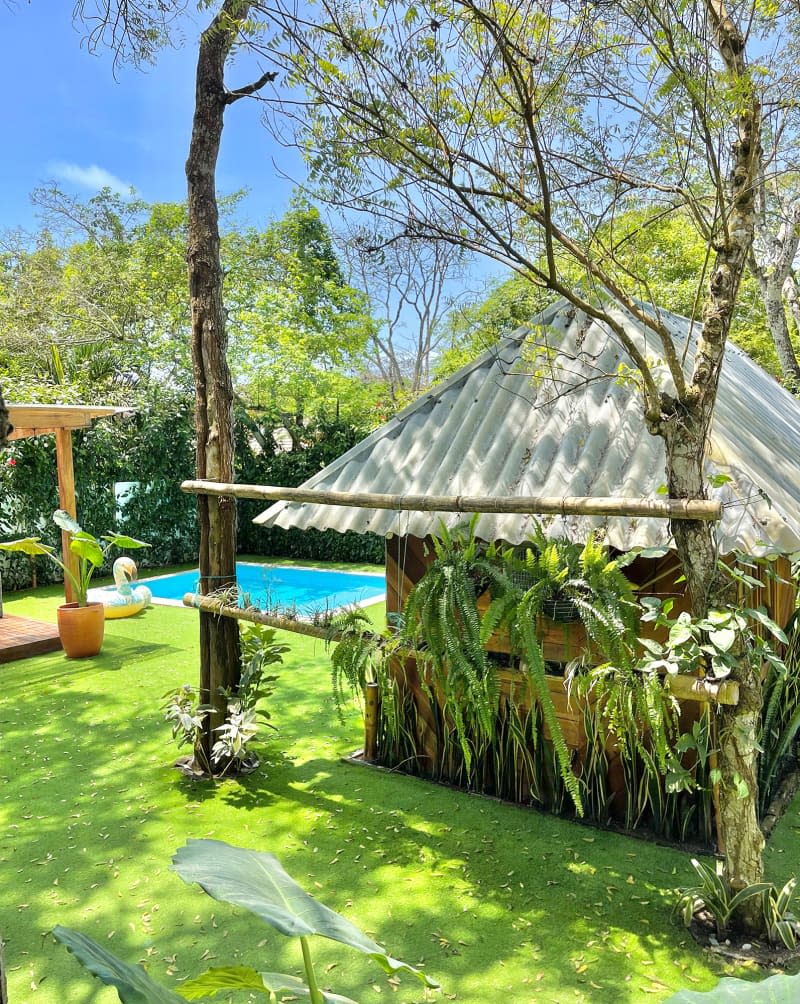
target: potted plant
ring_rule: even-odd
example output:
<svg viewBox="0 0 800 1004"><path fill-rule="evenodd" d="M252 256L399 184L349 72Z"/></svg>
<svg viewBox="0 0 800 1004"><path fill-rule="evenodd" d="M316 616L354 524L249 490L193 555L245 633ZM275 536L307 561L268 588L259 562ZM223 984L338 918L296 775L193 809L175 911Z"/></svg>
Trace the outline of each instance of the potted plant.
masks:
<svg viewBox="0 0 800 1004"><path fill-rule="evenodd" d="M38 537L30 537L0 544L0 550L23 553L31 556L45 555L57 564L73 587L76 601L59 606L57 613L59 634L65 654L72 659L97 655L102 647L104 631L104 611L102 603L87 603L87 593L91 579L96 569L102 566L109 550L113 547L136 549L150 545L125 535L109 533L99 539L83 529L66 511L59 509L53 515L53 522L70 536L69 549L78 559L77 576L51 546L44 543Z"/></svg>

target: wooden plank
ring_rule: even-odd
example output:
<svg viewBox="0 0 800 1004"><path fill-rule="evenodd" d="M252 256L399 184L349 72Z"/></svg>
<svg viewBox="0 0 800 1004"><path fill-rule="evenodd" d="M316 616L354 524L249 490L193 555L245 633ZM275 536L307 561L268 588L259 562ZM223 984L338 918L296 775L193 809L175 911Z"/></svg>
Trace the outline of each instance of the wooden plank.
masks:
<svg viewBox="0 0 800 1004"><path fill-rule="evenodd" d="M8 437L8 441L18 440L35 436L55 434L57 428L53 427L34 428L32 427L27 428L25 427L20 428L15 426L14 430Z"/></svg>
<svg viewBox="0 0 800 1004"><path fill-rule="evenodd" d="M13 615L4 615L0 620L0 663L6 663L36 655L43 654L61 649L57 626L55 625Z"/></svg>
<svg viewBox="0 0 800 1004"><path fill-rule="evenodd" d="M35 435L57 429L67 429L88 428L96 419L125 413L130 410L111 406L96 406L84 404L72 405L49 404L45 405L8 403L9 419L17 430L32 430Z"/></svg>
<svg viewBox="0 0 800 1004"><path fill-rule="evenodd" d="M182 491L192 494L342 506L346 507L418 511L426 512L552 514L561 515L604 515L711 521L721 519L721 504L715 501L670 499L666 500L596 497L469 496L401 495L326 491L311 489L225 483L202 480L187 480L181 484Z"/></svg>

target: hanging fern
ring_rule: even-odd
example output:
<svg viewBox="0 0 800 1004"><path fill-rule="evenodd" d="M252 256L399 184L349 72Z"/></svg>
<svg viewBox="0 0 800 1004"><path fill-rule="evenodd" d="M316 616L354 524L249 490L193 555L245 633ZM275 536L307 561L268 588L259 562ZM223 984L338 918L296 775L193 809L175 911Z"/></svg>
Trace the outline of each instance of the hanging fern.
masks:
<svg viewBox="0 0 800 1004"><path fill-rule="evenodd" d="M497 568L486 556L486 547L474 536L476 518L467 526L450 531L442 524L438 537L433 540L434 560L408 597L404 614L404 643L422 653L431 696L440 695L444 702L444 711L452 717L468 776L472 768L473 755L472 741L483 748L494 737L499 692L496 676L490 665L482 638L481 621L477 608L478 589L496 578Z"/></svg>
<svg viewBox="0 0 800 1004"><path fill-rule="evenodd" d="M382 715L386 728L391 735L396 736L401 725L397 717L396 682L390 668L397 649L395 639L377 633L369 616L362 609L350 609L335 617L331 623L328 636L330 644L334 637L340 638L331 654L331 668L333 696L339 718L344 722L344 705L354 696L362 700L366 684L374 683L378 685L381 701Z"/></svg>
<svg viewBox="0 0 800 1004"><path fill-rule="evenodd" d="M546 668L541 645L536 633L537 610L540 600L535 589L524 594L517 605L515 618L512 624L512 640L524 658L532 693L538 700L544 720L550 731L551 739L561 776L579 815L583 816L583 811L578 780L572 769L571 754L565 740L547 683Z"/></svg>

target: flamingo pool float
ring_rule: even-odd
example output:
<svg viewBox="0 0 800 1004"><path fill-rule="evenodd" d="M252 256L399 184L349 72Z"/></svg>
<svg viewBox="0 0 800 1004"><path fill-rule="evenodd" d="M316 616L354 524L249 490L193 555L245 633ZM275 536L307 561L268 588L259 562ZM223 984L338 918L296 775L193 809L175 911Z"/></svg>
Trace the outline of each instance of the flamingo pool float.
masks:
<svg viewBox="0 0 800 1004"><path fill-rule="evenodd" d="M152 593L148 587L141 585L133 585L137 578L137 566L131 558L123 556L116 559L113 565L114 587L109 586L89 590L87 597L88 602L99 602L103 604L105 619L111 619L133 616L152 603Z"/></svg>

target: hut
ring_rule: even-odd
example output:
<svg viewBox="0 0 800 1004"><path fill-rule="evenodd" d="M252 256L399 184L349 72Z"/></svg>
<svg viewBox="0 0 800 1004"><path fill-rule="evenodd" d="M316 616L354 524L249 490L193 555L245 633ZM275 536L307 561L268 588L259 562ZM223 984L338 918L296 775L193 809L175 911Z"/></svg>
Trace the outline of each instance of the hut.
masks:
<svg viewBox="0 0 800 1004"><path fill-rule="evenodd" d="M631 363L606 327L562 301L435 387L302 486L326 491L429 495L659 498L665 477L664 443L646 430ZM796 604L787 555L800 551L800 403L738 348L729 343L720 379L717 405L706 460L710 496L723 504L716 535L720 554L770 558L774 576L759 572L763 583L755 598L780 625L786 623ZM481 513L475 531L482 540L524 545L538 520L549 537L583 541L595 534L614 552L644 551L628 571L644 593L673 597L678 611L684 600L667 520L645 517ZM422 577L430 561L430 538L442 523L451 527L467 519L467 514L355 508L283 501L274 504L254 520L261 525L378 533L386 539L387 613L399 616L410 590ZM428 698L407 673L414 703L413 743L401 755L414 771L446 777L439 748L429 738L437 723ZM560 681L551 688L560 701L559 714L567 739L583 765L592 752L583 719L585 709L571 707ZM554 664L566 662L584 642L578 629L543 634L546 656ZM652 334L622 311L618 319L656 367L660 349ZM692 323L662 310L660 317L691 359ZM531 796L530 785L517 785L524 801ZM620 793L611 791L606 803L619 805ZM665 366L658 371L666 389L670 378ZM698 713L688 713L685 726L690 729ZM503 640L494 644L502 660ZM558 801L551 782L548 799Z"/></svg>

